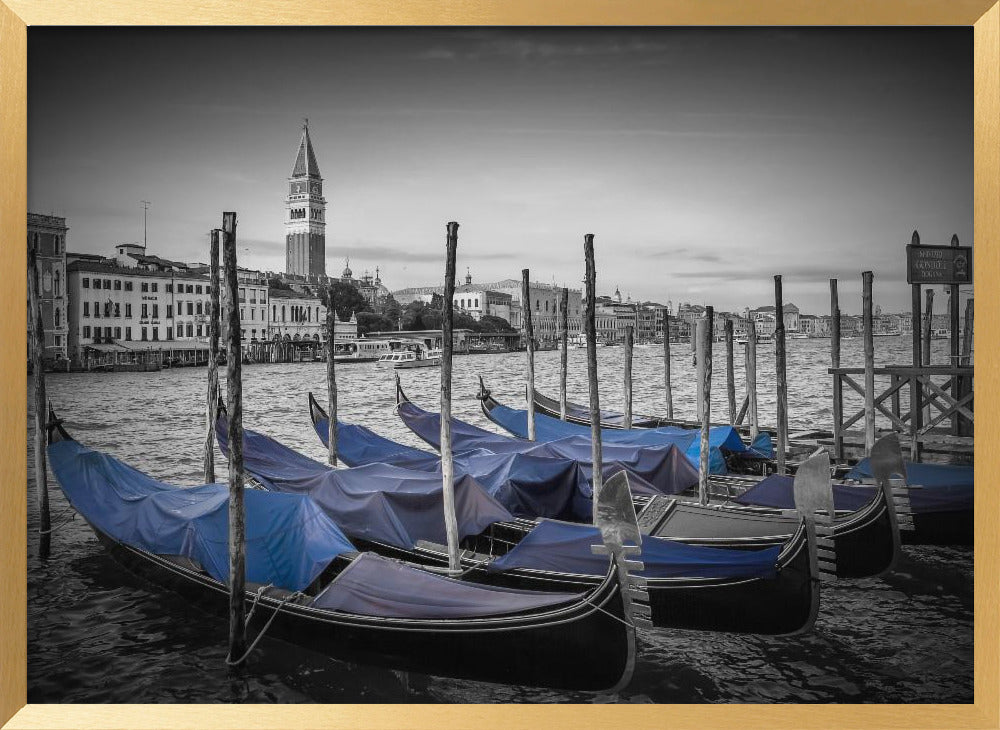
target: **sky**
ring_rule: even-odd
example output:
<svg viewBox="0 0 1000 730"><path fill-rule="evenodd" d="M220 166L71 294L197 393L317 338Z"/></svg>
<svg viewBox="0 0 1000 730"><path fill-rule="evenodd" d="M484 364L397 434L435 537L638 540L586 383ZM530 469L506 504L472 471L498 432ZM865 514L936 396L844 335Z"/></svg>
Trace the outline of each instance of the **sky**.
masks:
<svg viewBox="0 0 1000 730"><path fill-rule="evenodd" d="M842 311L859 313L861 271L875 271L875 301L886 311L909 311L910 289L905 282L905 246L916 228L924 243L973 242L973 90L971 29L691 29L673 28L477 29L204 29L28 28L28 210L67 217L69 251L110 254L117 243L143 240L143 200L148 201L148 252L181 261L206 261L209 230L220 226L222 211L237 211L240 265L283 271L285 196L305 117L325 183L327 273L339 274L348 255L355 275L378 267L390 290L443 283L445 223L459 221L458 271L482 282L516 277L528 267L534 280L580 288L583 275L583 235L594 233L599 292L647 300L710 304L725 312L773 303L773 275L782 274L785 301L818 315L829 311L829 277L839 277Z"/></svg>

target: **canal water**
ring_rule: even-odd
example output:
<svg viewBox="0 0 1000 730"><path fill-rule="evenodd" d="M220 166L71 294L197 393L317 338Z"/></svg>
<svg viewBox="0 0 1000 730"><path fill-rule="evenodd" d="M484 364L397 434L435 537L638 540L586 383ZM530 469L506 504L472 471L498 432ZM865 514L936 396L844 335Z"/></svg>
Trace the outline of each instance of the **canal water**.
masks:
<svg viewBox="0 0 1000 730"><path fill-rule="evenodd" d="M885 577L824 585L819 620L810 635L786 638L701 633L666 629L640 632L640 652L632 684L617 694L573 693L426 676L343 662L264 637L241 678L230 677L225 668L227 628L226 620L189 607L176 596L137 579L108 558L80 517L67 521L52 534L52 557L43 563L36 558L37 524L29 437L28 652L28 702L560 702L694 703L711 702L971 702L973 698L973 554L971 548L909 546L895 571ZM202 468L206 375L203 368L148 373L54 374L47 379L49 397L75 438L177 486L198 484ZM319 460L325 455L308 419L306 393L312 389L325 404L325 363L244 366L244 426L270 435ZM423 446L394 415L393 372L368 363L338 366L340 417L414 446ZM791 430L831 426L829 340L789 340L788 367ZM491 428L474 397L480 373L501 402L514 405L523 398L524 353L455 357L454 416ZM635 349L635 412L663 413L663 349L651 346ZM694 418L695 388L688 345L677 344L672 357L675 416ZM602 407L621 408L623 349L611 347L599 349ZM404 388L415 402L437 411L440 373L438 369L402 371ZM762 423L774 423L773 347L762 343L758 366ZM586 403L585 350L570 350L569 398ZM537 386L544 392L557 393L559 353L537 353ZM895 336L876 340L878 363L906 363L909 357L909 340ZM713 413L723 417L725 407L724 347L716 344ZM50 474L53 525L61 524L72 513ZM843 365L862 366L861 340L843 342ZM737 399L743 395L742 347L737 347ZM936 341L934 362L947 363L947 341ZM225 480L224 462L216 475Z"/></svg>

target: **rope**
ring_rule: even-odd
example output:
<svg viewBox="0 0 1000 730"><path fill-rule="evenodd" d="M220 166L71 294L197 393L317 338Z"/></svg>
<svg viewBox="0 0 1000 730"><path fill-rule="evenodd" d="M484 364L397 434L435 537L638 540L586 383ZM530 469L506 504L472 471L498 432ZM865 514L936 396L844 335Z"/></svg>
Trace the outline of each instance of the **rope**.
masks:
<svg viewBox="0 0 1000 730"><path fill-rule="evenodd" d="M68 512L71 513L69 517L60 523L53 527L51 527L47 530L39 530L39 535L43 535L50 534L60 528L71 522L75 519L76 513L72 508L67 508L60 513L60 515L64 514Z"/></svg>
<svg viewBox="0 0 1000 730"><path fill-rule="evenodd" d="M225 661L228 666L234 666L242 664L253 651L271 625L283 606L290 601L300 596L305 595L300 591L296 591L285 598L276 606L272 615L242 656L236 660L232 660L228 652ZM259 599L265 590L271 586L271 583L259 589L250 612L246 618L248 623L257 605Z"/></svg>
<svg viewBox="0 0 1000 730"><path fill-rule="evenodd" d="M583 602L591 606L597 610L628 627L635 629L636 628L635 624L627 620L617 616L592 602L588 598L584 597Z"/></svg>

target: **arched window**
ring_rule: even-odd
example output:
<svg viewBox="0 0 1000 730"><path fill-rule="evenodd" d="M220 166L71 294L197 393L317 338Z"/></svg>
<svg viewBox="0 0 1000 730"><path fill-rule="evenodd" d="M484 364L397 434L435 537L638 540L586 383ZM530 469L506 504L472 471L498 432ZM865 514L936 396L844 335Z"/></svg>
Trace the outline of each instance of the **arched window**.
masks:
<svg viewBox="0 0 1000 730"><path fill-rule="evenodd" d="M57 268L54 272L54 296L61 296L60 285L61 287L61 278L60 273Z"/></svg>
<svg viewBox="0 0 1000 730"><path fill-rule="evenodd" d="M281 321L284 322L286 321L286 312L284 304L281 309Z"/></svg>
<svg viewBox="0 0 1000 730"><path fill-rule="evenodd" d="M273 321L277 321L277 309L276 305L272 305L272 319Z"/></svg>
<svg viewBox="0 0 1000 730"><path fill-rule="evenodd" d="M60 310L57 306L54 311L54 327L60 327Z"/></svg>

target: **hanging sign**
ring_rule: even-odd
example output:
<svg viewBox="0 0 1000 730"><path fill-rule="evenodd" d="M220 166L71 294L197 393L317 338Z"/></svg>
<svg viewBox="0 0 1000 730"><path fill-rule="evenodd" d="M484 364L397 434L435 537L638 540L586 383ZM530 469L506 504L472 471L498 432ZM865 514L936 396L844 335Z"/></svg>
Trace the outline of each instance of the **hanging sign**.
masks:
<svg viewBox="0 0 1000 730"><path fill-rule="evenodd" d="M907 245L907 283L912 284L947 285L972 284L972 247L950 246Z"/></svg>

